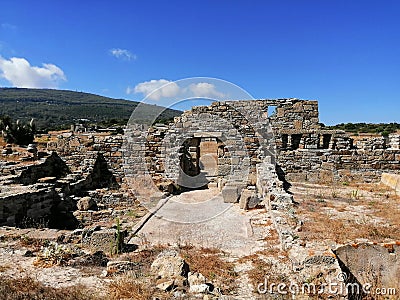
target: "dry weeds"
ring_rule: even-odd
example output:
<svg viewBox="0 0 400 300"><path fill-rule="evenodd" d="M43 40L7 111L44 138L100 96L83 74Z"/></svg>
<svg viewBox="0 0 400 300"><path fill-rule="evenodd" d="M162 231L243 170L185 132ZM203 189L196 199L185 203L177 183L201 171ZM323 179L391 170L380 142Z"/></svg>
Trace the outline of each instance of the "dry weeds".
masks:
<svg viewBox="0 0 400 300"><path fill-rule="evenodd" d="M55 288L49 287L29 277L14 279L2 276L0 279L0 299L3 300L43 300L47 299L56 300L85 300L104 299L98 295L93 294L90 290L82 286L76 286L64 288Z"/></svg>
<svg viewBox="0 0 400 300"><path fill-rule="evenodd" d="M223 260L224 253L218 249L208 248L196 248L192 246L185 246L180 249L183 257L190 267L191 272L198 272L202 274L215 285L221 289L224 294L233 293L237 287L235 282L238 276L238 275L234 270L235 264L224 259Z"/></svg>
<svg viewBox="0 0 400 300"><path fill-rule="evenodd" d="M400 198L395 192L380 184L364 184L350 183L343 186L335 185L329 186L296 184L296 188L299 187L303 190L303 194L295 193L294 197L299 204L297 211L299 217L305 221L299 236L306 241L325 240L331 240L337 243L344 243L353 241L361 238L368 239L373 242L384 242L390 240L399 240L400 220L398 212L400 207ZM353 208L358 208L359 212L354 212Z"/></svg>
<svg viewBox="0 0 400 300"><path fill-rule="evenodd" d="M155 293L154 283L150 283L140 282L134 277L129 276L125 275L114 279L108 286L108 290L110 299L124 299L147 300L152 300Z"/></svg>

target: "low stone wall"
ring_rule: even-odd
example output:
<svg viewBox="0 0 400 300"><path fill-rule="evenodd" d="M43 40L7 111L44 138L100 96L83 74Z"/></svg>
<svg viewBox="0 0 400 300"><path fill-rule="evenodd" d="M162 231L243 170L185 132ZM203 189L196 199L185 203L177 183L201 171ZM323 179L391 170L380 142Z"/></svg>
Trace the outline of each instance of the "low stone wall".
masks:
<svg viewBox="0 0 400 300"><path fill-rule="evenodd" d="M292 151L281 151L278 156L277 163L285 175L286 181L330 182L334 181L349 182L354 180L365 182L379 182L381 177L382 173L389 171L392 173L400 174L400 150L385 149L367 150L354 149L346 150L322 150L317 149L313 150L307 150L300 149Z"/></svg>
<svg viewBox="0 0 400 300"><path fill-rule="evenodd" d="M332 251L327 251L325 248L321 249L310 248L306 247L306 243L298 238L298 231L300 231L303 221L298 219L296 212L296 206L293 200L293 196L287 193L282 187L283 183L279 180L275 169L275 165L270 163L270 159L266 158L263 163L257 165L257 188L263 199L267 210L270 212L274 226L279 236L282 249L287 252L292 265L293 269L297 276L303 280L317 271L318 276L327 281L337 282L337 276L341 271L339 263Z"/></svg>
<svg viewBox="0 0 400 300"><path fill-rule="evenodd" d="M53 188L45 188L41 189L0 197L0 226L35 227L41 225L47 227L57 206L61 200L60 198Z"/></svg>
<svg viewBox="0 0 400 300"><path fill-rule="evenodd" d="M68 185L68 193L75 195L83 195L89 190L94 190L100 188L113 188L118 189L119 186L112 172L108 168L107 162L102 154L98 153L95 161L93 165L87 171L86 177L82 179L72 183Z"/></svg>

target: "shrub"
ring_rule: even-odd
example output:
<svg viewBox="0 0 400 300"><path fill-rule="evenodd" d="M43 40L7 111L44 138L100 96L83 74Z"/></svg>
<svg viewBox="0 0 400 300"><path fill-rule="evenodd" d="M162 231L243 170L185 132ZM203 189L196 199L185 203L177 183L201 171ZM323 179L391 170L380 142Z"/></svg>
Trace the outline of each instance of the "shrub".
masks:
<svg viewBox="0 0 400 300"><path fill-rule="evenodd" d="M2 117L0 122L1 122L0 129L1 127L3 137L7 143L14 143L20 145L27 145L33 142L36 129L33 120L33 118L29 124L24 124L17 120L14 124L9 117Z"/></svg>

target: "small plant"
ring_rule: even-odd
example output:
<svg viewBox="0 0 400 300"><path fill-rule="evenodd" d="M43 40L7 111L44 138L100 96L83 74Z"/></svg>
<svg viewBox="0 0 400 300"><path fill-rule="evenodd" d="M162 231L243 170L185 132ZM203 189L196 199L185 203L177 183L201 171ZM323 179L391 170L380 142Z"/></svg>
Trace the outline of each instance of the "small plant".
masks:
<svg viewBox="0 0 400 300"><path fill-rule="evenodd" d="M351 193L350 198L357 200L359 199L360 195L359 196L359 191L357 190L352 190Z"/></svg>
<svg viewBox="0 0 400 300"><path fill-rule="evenodd" d="M50 241L47 246L42 246L40 251L38 254L36 259L34 263L35 266L48 267L55 265L62 265L65 263L75 255L74 251L66 246Z"/></svg>
<svg viewBox="0 0 400 300"><path fill-rule="evenodd" d="M124 236L121 230L121 226L119 218L117 218L116 221L116 227L115 240L113 244L111 245L111 249L110 251L111 255L114 255L122 253L124 241Z"/></svg>
<svg viewBox="0 0 400 300"><path fill-rule="evenodd" d="M133 210L130 210L126 212L125 215L129 217L135 218L139 217L138 216L137 212Z"/></svg>

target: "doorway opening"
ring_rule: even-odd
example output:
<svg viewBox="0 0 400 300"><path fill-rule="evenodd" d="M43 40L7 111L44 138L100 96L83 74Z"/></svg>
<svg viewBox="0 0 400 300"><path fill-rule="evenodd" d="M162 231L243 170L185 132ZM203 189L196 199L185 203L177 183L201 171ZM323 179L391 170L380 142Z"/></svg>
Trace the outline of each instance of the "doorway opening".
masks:
<svg viewBox="0 0 400 300"><path fill-rule="evenodd" d="M180 150L180 171L178 183L181 186L190 189L206 188L210 182L216 182L218 175L218 155L221 150L221 142L216 137L206 136L200 136L187 139L183 144Z"/></svg>

